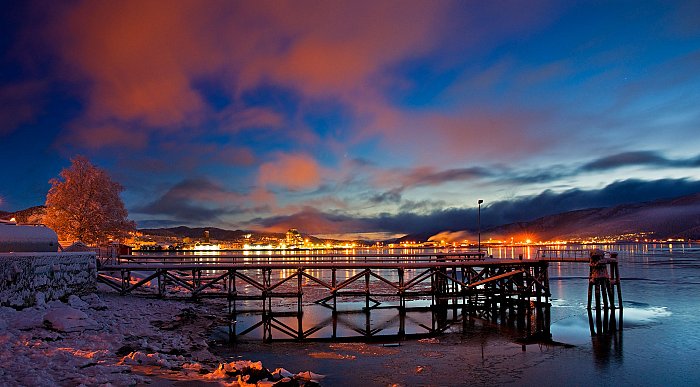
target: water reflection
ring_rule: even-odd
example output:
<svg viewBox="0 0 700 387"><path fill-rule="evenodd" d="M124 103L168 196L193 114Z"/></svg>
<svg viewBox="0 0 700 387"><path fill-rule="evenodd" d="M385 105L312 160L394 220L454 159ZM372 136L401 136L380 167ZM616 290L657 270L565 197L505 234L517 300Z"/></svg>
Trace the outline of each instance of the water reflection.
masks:
<svg viewBox="0 0 700 387"><path fill-rule="evenodd" d="M596 366L603 368L607 368L613 364L618 364L622 362L623 354L622 346L623 344L622 336L623 326L623 309L610 309L604 308L602 309L588 310L588 315L594 359Z"/></svg>
<svg viewBox="0 0 700 387"><path fill-rule="evenodd" d="M320 304L305 304L300 311L290 305L283 307L275 305L274 311L267 302L263 302L262 310L254 307L243 312L237 311L234 303L229 309L228 342L251 340L274 341L304 340L321 341L327 340L336 341L400 340L433 336L447 332L455 333L466 332L478 321L487 326L497 325L528 342L546 342L551 340L550 325L550 305L527 300L507 302L492 300L480 303L436 302L430 299L405 301L405 304L386 302L366 308L361 300L338 303L336 309Z"/></svg>
<svg viewBox="0 0 700 387"><path fill-rule="evenodd" d="M321 305L305 305L301 314L294 311L273 311L267 310L260 313L247 313L233 314L229 330L229 341L248 340L278 341L291 340L341 340L345 341L360 340L384 340L403 339L413 337L425 337L444 332L463 322L463 311L456 308L430 306L427 301L419 301L410 306L386 305L368 309L362 308L363 302L350 302L338 304L338 309L334 311Z"/></svg>

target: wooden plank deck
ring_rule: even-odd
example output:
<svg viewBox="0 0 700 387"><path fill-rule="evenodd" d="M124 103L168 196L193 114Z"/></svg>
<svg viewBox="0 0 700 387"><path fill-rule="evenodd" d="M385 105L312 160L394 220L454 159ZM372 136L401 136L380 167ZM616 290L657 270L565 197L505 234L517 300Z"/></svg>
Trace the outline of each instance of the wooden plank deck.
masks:
<svg viewBox="0 0 700 387"><path fill-rule="evenodd" d="M160 269L177 270L206 270L257 269L302 269L306 270L321 269L359 269L363 268L382 269L410 269L433 268L520 266L529 266L536 265L546 262L582 262L580 261L555 261L547 259L528 260L508 259L490 259L477 261L471 260L434 261L424 262L389 262L377 261L355 262L266 262L232 263L223 262L219 263L199 262L168 262L162 263L154 262L102 265L99 271L116 271L121 270L144 271Z"/></svg>

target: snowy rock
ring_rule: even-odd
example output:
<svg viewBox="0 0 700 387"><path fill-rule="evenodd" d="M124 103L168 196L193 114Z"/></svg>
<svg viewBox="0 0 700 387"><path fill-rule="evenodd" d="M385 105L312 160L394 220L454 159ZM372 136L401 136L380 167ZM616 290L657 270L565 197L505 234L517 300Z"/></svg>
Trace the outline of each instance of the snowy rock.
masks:
<svg viewBox="0 0 700 387"><path fill-rule="evenodd" d="M285 377L279 381L274 384L277 387L298 387L299 383L295 380L289 377Z"/></svg>
<svg viewBox="0 0 700 387"><path fill-rule="evenodd" d="M283 368L278 368L272 372L272 376L273 380L278 380L284 378L290 378L294 376L294 374Z"/></svg>
<svg viewBox="0 0 700 387"><path fill-rule="evenodd" d="M0 385L115 385L142 385L154 382L143 375L143 366L154 371L153 379L158 379L158 374L165 374L195 382L216 382L220 385L298 386L303 385L312 386L323 376L308 372L295 374L280 368L271 373L258 361L237 361L220 364L221 360L210 352L205 338L211 321L201 318L207 310L198 305L196 314L190 313L178 303L171 301L154 301L135 297L124 297L110 292L69 298L67 302L49 301L43 307L26 307L20 310L0 306L0 364L11 365L7 367L0 366ZM180 311L177 330L164 330L152 321L172 321L173 311ZM168 369L164 373L157 368Z"/></svg>
<svg viewBox="0 0 700 387"><path fill-rule="evenodd" d="M100 299L98 295L94 293L90 294L82 297L82 300L86 302L92 310L93 309L98 310L98 311L107 310L108 308L106 303L101 299Z"/></svg>
<svg viewBox="0 0 700 387"><path fill-rule="evenodd" d="M296 376L297 379L305 381L312 381L317 382L326 377L324 376L326 375L317 374L310 371L305 371L303 372L299 372Z"/></svg>
<svg viewBox="0 0 700 387"><path fill-rule="evenodd" d="M162 367L167 368L171 368L172 366L165 356L161 354L156 353L148 354L138 351L136 351L122 358L121 364L136 365L153 365Z"/></svg>
<svg viewBox="0 0 700 387"><path fill-rule="evenodd" d="M69 306L61 306L51 309L45 314L43 319L46 326L52 329L64 332L78 332L87 329L92 329L97 328L97 323L91 319L83 312Z"/></svg>
<svg viewBox="0 0 700 387"><path fill-rule="evenodd" d="M235 361L224 365L227 371L242 371L240 372L251 370L258 370L258 371L263 369L261 361L255 362L244 360L241 361Z"/></svg>
<svg viewBox="0 0 700 387"><path fill-rule="evenodd" d="M17 311L11 308L2 308L2 314L6 316L8 323L8 328L19 330L28 330L40 327L43 325L43 319L40 310L33 308L26 308L20 311Z"/></svg>
<svg viewBox="0 0 700 387"><path fill-rule="evenodd" d="M87 303L75 295L71 295L68 299L68 303L71 307L79 309L84 309L90 306Z"/></svg>

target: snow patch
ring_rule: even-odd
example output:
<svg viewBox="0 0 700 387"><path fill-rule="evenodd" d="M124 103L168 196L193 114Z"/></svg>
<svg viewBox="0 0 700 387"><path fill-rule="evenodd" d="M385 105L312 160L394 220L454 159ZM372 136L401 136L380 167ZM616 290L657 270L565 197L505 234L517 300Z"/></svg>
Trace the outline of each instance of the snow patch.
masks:
<svg viewBox="0 0 700 387"><path fill-rule="evenodd" d="M21 310L0 306L0 363L12 367L0 367L0 385L134 385L154 382L150 378L174 379L184 381L215 382L222 385L252 385L269 386L281 382L287 385L300 385L317 383L323 376L308 371L295 374L281 368L271 372L264 368L261 362L246 361L222 362L209 351L206 336L213 320L205 304L194 304L169 300L156 300L116 295L111 292L68 298L67 303L52 301L40 306L28 307ZM147 368L149 377L142 375Z"/></svg>
<svg viewBox="0 0 700 387"><path fill-rule="evenodd" d="M50 329L65 332L80 332L89 329L97 329L98 326L96 321L88 317L84 312L69 306L58 306L51 309L45 314L43 320L45 325Z"/></svg>

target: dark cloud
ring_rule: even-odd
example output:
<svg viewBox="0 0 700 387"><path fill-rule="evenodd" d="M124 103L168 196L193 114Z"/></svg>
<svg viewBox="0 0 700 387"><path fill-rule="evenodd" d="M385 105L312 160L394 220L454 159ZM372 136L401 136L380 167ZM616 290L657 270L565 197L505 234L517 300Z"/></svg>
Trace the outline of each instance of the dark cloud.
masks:
<svg viewBox="0 0 700 387"><path fill-rule="evenodd" d="M623 204L651 201L682 196L700 192L700 182L684 179L665 179L653 181L644 181L632 179L613 183L599 190L586 190L574 189L559 193L548 190L534 196L523 197L512 200L489 203L487 199L481 210L482 229L522 221L530 221L544 216L581 209L608 207ZM272 229L279 230L290 227L309 227L303 232L318 233L339 233L365 231L403 233L409 234L420 233L435 233L446 230L468 230L473 231L477 229L477 208L445 208L422 214L409 210L395 214L385 213L367 217L325 212L308 208L293 215L254 219L253 223Z"/></svg>
<svg viewBox="0 0 700 387"><path fill-rule="evenodd" d="M580 169L583 171L595 171L608 170L628 166L633 166L637 165L642 166L667 167L695 167L700 166L700 155L693 158L679 159L670 159L663 156L657 152L651 151L630 151L600 158L584 165Z"/></svg>
<svg viewBox="0 0 700 387"><path fill-rule="evenodd" d="M352 232L360 230L366 232L371 230L371 224L365 219L337 213L323 212L315 208L309 207L305 207L299 212L289 215L284 215L252 219L248 224L258 227L262 227L271 231L284 231L290 228L299 228L302 232L307 233L330 234Z"/></svg>
<svg viewBox="0 0 700 387"><path fill-rule="evenodd" d="M641 165L648 165L665 166L672 162L656 152L648 151L633 151L631 152L626 152L600 158L586 164L581 167L581 170L586 171L608 170L626 166Z"/></svg>
<svg viewBox="0 0 700 387"><path fill-rule="evenodd" d="M425 213L437 210L435 209L445 208L447 203L442 200L422 200L420 201L406 200L399 206L399 211L404 212Z"/></svg>
<svg viewBox="0 0 700 387"><path fill-rule="evenodd" d="M204 206L196 205L180 199L174 199L171 197L161 197L161 198L143 207L136 208L133 212L138 213L154 215L168 215L186 222L193 222L198 223L204 221L219 221L220 210L208 208Z"/></svg>
<svg viewBox="0 0 700 387"><path fill-rule="evenodd" d="M606 171L629 166L637 166L679 168L691 168L700 166L700 155L689 158L672 159L664 156L659 152L653 151L630 151L601 157L577 167L576 166L556 164L551 166L546 169L534 170L523 172L512 169L501 169L500 173L492 175L496 178L505 182L524 183L548 183L557 181L564 178L573 177L585 173Z"/></svg>
<svg viewBox="0 0 700 387"><path fill-rule="evenodd" d="M492 176L494 173L485 168L477 167L470 167L468 168L459 168L427 173L419 170L412 172L408 177L409 180L408 185L415 186L427 186L438 185L450 182L461 181L465 181Z"/></svg>
<svg viewBox="0 0 700 387"><path fill-rule="evenodd" d="M401 202L402 198L401 189L395 189L384 192L375 194L369 198L370 202L375 204L386 203L397 203Z"/></svg>
<svg viewBox="0 0 700 387"><path fill-rule="evenodd" d="M169 216L175 219L180 219L184 222L200 222L204 221L215 222L219 221L222 215L240 214L248 211L235 204L244 196L238 193L228 191L223 187L215 182L205 178L193 178L184 180L171 188L163 195L149 204L135 208L132 212L144 214Z"/></svg>
<svg viewBox="0 0 700 387"><path fill-rule="evenodd" d="M574 174L569 167L561 165L553 165L545 170L540 170L528 171L527 173L517 172L507 172L502 175L505 181L509 182L530 184L535 183L547 183L556 181L560 179L572 176Z"/></svg>
<svg viewBox="0 0 700 387"><path fill-rule="evenodd" d="M162 219L148 219L144 220L137 221L137 226L139 229L150 228L163 228L180 226L184 225L183 221L176 220Z"/></svg>
<svg viewBox="0 0 700 387"><path fill-rule="evenodd" d="M437 186L453 182L461 182L496 176L497 174L491 170L481 167L454 168L452 169L439 170L429 167L419 167L406 170L394 170L386 173L386 179L393 182L396 186L386 191L374 195L368 200L372 203L401 203L403 192L412 188Z"/></svg>

